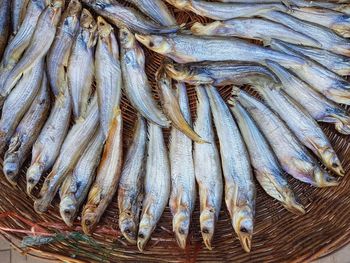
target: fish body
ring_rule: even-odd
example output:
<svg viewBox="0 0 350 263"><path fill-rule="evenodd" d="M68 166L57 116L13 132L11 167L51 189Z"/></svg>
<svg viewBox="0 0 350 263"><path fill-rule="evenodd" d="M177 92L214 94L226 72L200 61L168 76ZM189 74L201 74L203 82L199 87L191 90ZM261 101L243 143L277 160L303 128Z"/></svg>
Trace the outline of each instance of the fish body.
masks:
<svg viewBox="0 0 350 263"><path fill-rule="evenodd" d="M73 112L75 119L86 117L87 111L87 103L91 94L94 75L94 47L96 43L96 34L97 26L92 14L87 9L83 9L80 19L80 29L73 45L68 64L67 73L68 84L72 99Z"/></svg>
<svg viewBox="0 0 350 263"><path fill-rule="evenodd" d="M13 0L11 3L11 24L14 36L16 34L22 23L26 13L27 7L29 0Z"/></svg>
<svg viewBox="0 0 350 263"><path fill-rule="evenodd" d="M87 195L90 187L95 177L96 169L100 161L101 154L103 147L104 141L104 136L100 127L96 132L91 141L85 150L74 169L71 175L66 178L61 187L60 194L60 199L61 199L59 207L61 217L68 226L73 226L74 221L77 216L81 206Z"/></svg>
<svg viewBox="0 0 350 263"><path fill-rule="evenodd" d="M171 132L169 152L171 183L171 190L169 204L170 209L173 216L173 230L178 244L180 248L185 249L187 238L189 231L192 213L193 212L196 198L196 186L193 157L192 152L192 140L179 130L173 127ZM177 96L180 110L188 124L192 125L190 109L185 85L178 84L177 87Z"/></svg>
<svg viewBox="0 0 350 263"><path fill-rule="evenodd" d="M338 34L343 37L350 38L350 16L341 12L321 8L309 7L298 7L296 8L292 8L291 15L299 19L324 26L334 31Z"/></svg>
<svg viewBox="0 0 350 263"><path fill-rule="evenodd" d="M124 237L132 244L136 244L138 227L143 195L143 184L145 169L147 138L147 124L144 118L139 115L137 120L132 143L128 151L124 164L119 184L118 195L119 221L119 227Z"/></svg>
<svg viewBox="0 0 350 263"><path fill-rule="evenodd" d="M215 86L232 85L239 85L250 84L256 81L256 80L269 82L279 83L279 79L267 68L257 63L248 63L232 61L228 61L224 62L203 62L187 64L176 64L168 61L165 65L166 73L175 80L185 82L192 85L203 84L211 84Z"/></svg>
<svg viewBox="0 0 350 263"><path fill-rule="evenodd" d="M232 105L230 108L236 120L247 147L255 176L258 181L267 194L280 202L288 210L296 214L304 214L305 212L303 206L296 201L294 193L290 187L276 158L268 143L253 120L245 109L238 103L231 101Z"/></svg>
<svg viewBox="0 0 350 263"><path fill-rule="evenodd" d="M119 105L121 94L122 83L121 68L119 57L119 47L113 29L102 17L97 17L98 34L98 38L95 56L95 64L96 88L98 93L100 114L101 127L106 138L107 138L116 105Z"/></svg>
<svg viewBox="0 0 350 263"><path fill-rule="evenodd" d="M321 94L312 89L309 85L290 72L286 69L281 66L277 63L268 60L267 64L270 69L279 77L283 86L283 90L292 98L296 101L309 112L309 113L316 121L329 123L333 123L337 131L343 134L350 134L350 116L348 112L339 105L328 99Z"/></svg>
<svg viewBox="0 0 350 263"><path fill-rule="evenodd" d="M79 26L79 18L82 7L81 4L78 0L71 0L62 16L62 19L58 28L55 39L48 53L47 58L47 69L48 77L50 84L52 90L55 96L64 91L63 91L66 85L67 80L66 71L68 66L68 62L74 40L76 36Z"/></svg>
<svg viewBox="0 0 350 263"><path fill-rule="evenodd" d="M321 46L317 40L296 31L281 24L264 19L256 18L238 18L224 21L216 21L205 25L198 22L195 23L191 28L192 33L196 35L217 36L231 36L243 38L252 39L263 41L266 46L273 39L279 39L294 44L310 46Z"/></svg>
<svg viewBox="0 0 350 263"><path fill-rule="evenodd" d="M173 126L182 132L186 135L191 139L195 141L200 143L204 143L203 139L195 133L193 129L184 116L180 107L179 101L176 97L173 91L172 86L172 80L166 75L164 71L160 70L157 75L157 81L158 87L163 109L168 118L171 120ZM176 85L178 89L186 88L184 83L177 83Z"/></svg>
<svg viewBox="0 0 350 263"><path fill-rule="evenodd" d="M279 52L253 44L243 40L232 37L231 38L213 37L197 36L181 34L163 35L142 35L136 34L136 39L149 49L170 58L179 63L185 63L205 61L231 61L231 60L247 62L262 63L267 59L277 62L286 67L298 67L304 65L305 61L298 57Z"/></svg>
<svg viewBox="0 0 350 263"><path fill-rule="evenodd" d="M2 153L6 145L9 141L15 131L17 126L29 108L37 94L41 84L44 70L44 60L41 60L29 71L24 74L22 78L14 89L7 98L4 103L2 110L1 118L0 123L0 152Z"/></svg>
<svg viewBox="0 0 350 263"><path fill-rule="evenodd" d="M39 198L34 203L34 208L37 213L42 213L46 211L54 198L59 188L67 176L74 168L82 153L86 148L94 134L98 126L99 119L98 106L96 95L95 94L90 103L86 119L81 119L74 124L68 133L64 141L59 154L51 171L46 178L40 191Z"/></svg>
<svg viewBox="0 0 350 263"><path fill-rule="evenodd" d="M27 171L26 175L27 185L27 192L30 196L32 191L39 181L43 174L51 169L55 162L59 154L62 145L67 134L71 118L72 107L70 95L67 86L64 91L64 92L55 97L55 101L49 116L42 129L32 149L32 158L30 166Z"/></svg>
<svg viewBox="0 0 350 263"><path fill-rule="evenodd" d="M298 56L303 59L307 62L304 66L291 69L293 72L306 82L313 88L324 95L329 99L337 103L350 104L350 82L333 72L324 67L316 62L289 48L288 43L284 43L280 41L274 40L271 42L271 46L275 49L289 54Z"/></svg>
<svg viewBox="0 0 350 263"><path fill-rule="evenodd" d="M329 140L317 123L307 111L299 105L282 90L268 86L263 87L258 85L254 87L263 98L266 103L273 111L277 113L303 145L312 151L323 163L328 169L343 177L345 173L340 161Z"/></svg>
<svg viewBox="0 0 350 263"><path fill-rule="evenodd" d="M162 26L146 17L141 13L134 9L133 8L124 6L116 1L112 0L85 0L82 2L91 8L98 14L108 19L112 23L119 28L123 28L126 27L133 31L145 34L152 34L171 33L176 32L179 28L177 25L173 26Z"/></svg>
<svg viewBox="0 0 350 263"><path fill-rule="evenodd" d="M117 190L122 168L122 117L121 112L118 108L115 112L111 125L110 131L107 138L99 166L98 166L96 178L90 189L85 206L84 206L82 214L82 226L84 233L91 235L97 226L102 216Z"/></svg>
<svg viewBox="0 0 350 263"><path fill-rule="evenodd" d="M151 89L145 70L145 56L143 51L136 41L134 36L128 29L124 28L120 30L121 56L121 65L125 91L127 96L131 103L142 116L146 118L146 119L163 127L169 127L169 122L159 108L152 96Z"/></svg>
<svg viewBox="0 0 350 263"><path fill-rule="evenodd" d="M331 30L313 23L306 22L292 16L286 13L275 11L270 11L259 15L262 17L284 25L289 27L294 30L310 37L317 40L321 44L321 48L328 50L341 55L350 56L350 44L347 39L341 37Z"/></svg>
<svg viewBox="0 0 350 263"><path fill-rule="evenodd" d="M194 125L195 131L201 136L207 139L209 143L203 144L194 143L193 159L194 163L195 176L198 186L200 209L200 227L202 236L204 243L208 249L212 250L212 241L215 231L215 226L218 219L221 208L223 188L222 171L220 161L220 156L215 141L215 136L212 121L209 99L206 93L205 88L201 86L196 86L197 100L197 118Z"/></svg>
<svg viewBox="0 0 350 263"><path fill-rule="evenodd" d="M165 0L170 4L181 10L191 11L198 15L210 18L214 20L226 20L239 17L252 17L268 11L273 10L286 11L287 7L282 4L276 3L264 3L260 4L256 3L255 4L242 2L238 3L227 3L211 2L200 0Z"/></svg>
<svg viewBox="0 0 350 263"><path fill-rule="evenodd" d="M56 29L58 24L60 20L61 14L64 4L63 0L54 0L54 2L45 9L40 16L37 22L37 24L29 44L23 55L17 63L13 68L9 74L4 84L4 90L10 91L16 84L22 75L33 67L35 63L44 57L48 51L54 39L56 33Z"/></svg>
<svg viewBox="0 0 350 263"><path fill-rule="evenodd" d="M309 154L304 146L299 142L295 136L284 123L280 118L261 102L235 87L233 92L236 99L248 112L254 120L272 148L283 169L289 174L301 181L312 185L318 187L337 186L338 182L319 166L316 160Z"/></svg>
<svg viewBox="0 0 350 263"><path fill-rule="evenodd" d="M166 26L172 26L177 24L175 19L168 8L162 0L126 0L129 2L133 4L137 7L145 14L161 25Z"/></svg>
<svg viewBox="0 0 350 263"><path fill-rule="evenodd" d="M255 205L255 197L256 191L249 158L243 139L228 107L215 87L209 86L206 91L209 97L214 121L220 145L221 162L225 181L225 202L231 218L232 225L240 241L242 248L248 253L251 249L251 245L254 225Z"/></svg>
<svg viewBox="0 0 350 263"><path fill-rule="evenodd" d="M10 34L10 11L11 1L9 0L1 0L0 3L0 60L8 43L8 39Z"/></svg>
<svg viewBox="0 0 350 263"><path fill-rule="evenodd" d="M17 127L16 131L10 140L10 144L4 158L3 169L4 174L10 183L16 184L19 175L20 169L27 158L35 141L38 136L45 121L49 113L50 101L47 78L45 73L44 73L40 89L32 104Z"/></svg>
<svg viewBox="0 0 350 263"><path fill-rule="evenodd" d="M147 154L146 171L144 183L144 193L145 193L142 204L142 210L138 233L137 244L140 251L143 251L155 228L168 202L170 191L170 186L171 182L170 175L170 170L168 154L164 141L161 127L153 123L149 123L148 128L148 136L149 138Z"/></svg>

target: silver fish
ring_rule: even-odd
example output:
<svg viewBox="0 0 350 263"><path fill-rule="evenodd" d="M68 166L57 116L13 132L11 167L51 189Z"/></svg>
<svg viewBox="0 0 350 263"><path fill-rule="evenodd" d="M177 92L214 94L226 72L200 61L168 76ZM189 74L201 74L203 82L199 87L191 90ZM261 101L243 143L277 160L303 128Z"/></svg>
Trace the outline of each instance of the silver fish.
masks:
<svg viewBox="0 0 350 263"><path fill-rule="evenodd" d="M175 80L188 83L192 85L203 84L211 84L215 86L230 85L241 85L254 83L258 79L261 81L266 80L269 84L270 82L279 83L280 81L268 68L256 63L248 63L232 61L222 62L205 62L186 64L176 64L168 61L164 67L168 75Z"/></svg>
<svg viewBox="0 0 350 263"><path fill-rule="evenodd" d="M133 4L137 7L145 14L161 25L166 26L172 26L177 24L176 20L172 14L170 12L168 8L162 0L126 0L129 2Z"/></svg>
<svg viewBox="0 0 350 263"><path fill-rule="evenodd" d="M343 55L350 56L350 44L348 40L343 38L339 36L331 30L321 26L301 20L290 15L282 12L274 11L270 11L259 15L260 16L278 23L280 23L289 27L296 31L315 39L321 44L321 48Z"/></svg>
<svg viewBox="0 0 350 263"><path fill-rule="evenodd" d="M3 96L7 96L11 90L4 90L4 84L6 80L8 75L21 57L23 53L29 44L39 17L45 7L45 0L29 0L28 6L24 20L16 35L10 40L5 49L1 63L0 72L0 93L5 95L1 95L3 101Z"/></svg>
<svg viewBox="0 0 350 263"><path fill-rule="evenodd" d="M294 5L298 7L316 7L320 8L336 10L336 11L343 12L348 14L350 13L350 9L349 2L346 2L347 0L343 2L341 1L322 1L302 0L287 0L292 4L290 5Z"/></svg>
<svg viewBox="0 0 350 263"><path fill-rule="evenodd" d="M143 251L155 228L168 202L170 191L170 186L171 182L170 177L170 169L167 150L164 141L161 127L155 124L149 123L148 130L149 139L144 186L145 197L143 198L141 218L139 225L137 244L139 250Z"/></svg>
<svg viewBox="0 0 350 263"><path fill-rule="evenodd" d="M32 149L32 157L31 164L26 173L27 189L28 196L32 191L39 181L43 174L51 169L55 162L59 154L62 145L67 134L71 117L72 108L70 95L67 86L64 91L64 92L55 97L55 102L49 117L44 126Z"/></svg>
<svg viewBox="0 0 350 263"><path fill-rule="evenodd" d="M105 140L101 127L96 132L91 141L85 150L78 162L71 175L68 175L61 187L60 194L60 199L61 199L59 207L61 217L68 226L73 226L73 223L78 214L80 208L83 202L88 194L89 189L95 177L96 169L100 161L101 154L103 146Z"/></svg>
<svg viewBox="0 0 350 263"><path fill-rule="evenodd" d="M245 145L238 128L232 116L228 107L215 87L209 86L207 89L215 125L220 144L220 151L223 173L225 180L225 202L231 218L232 225L240 241L242 248L248 253L251 249L251 245L254 225L255 205L255 196L256 192L249 157Z"/></svg>
<svg viewBox="0 0 350 263"><path fill-rule="evenodd" d="M296 201L293 191L290 187L276 158L276 157L265 138L260 131L251 117L245 109L238 103L231 101L232 106L230 108L236 120L247 147L255 176L258 181L267 194L280 202L289 211L296 214L304 214L305 212L304 207Z"/></svg>
<svg viewBox="0 0 350 263"><path fill-rule="evenodd" d="M64 5L63 0L54 0L54 2L47 7L40 16L37 23L35 30L33 33L30 43L21 58L18 62L13 68L9 74L4 84L4 90L10 91L15 85L23 74L29 70L33 67L35 63L45 56L49 49L54 39L57 25L60 20L61 14L62 9Z"/></svg>
<svg viewBox="0 0 350 263"><path fill-rule="evenodd" d="M40 191L39 198L34 203L34 208L37 213L42 213L46 211L54 198L59 188L69 173L75 166L78 161L81 154L86 148L98 126L99 118L97 98L95 94L88 108L88 113L86 119L79 119L70 130L65 139L61 148L59 155L56 160L52 170L46 178Z"/></svg>
<svg viewBox="0 0 350 263"><path fill-rule="evenodd" d="M120 109L116 109L111 125L110 131L104 148L102 157L97 172L96 178L89 192L86 203L83 209L81 222L84 233L90 235L94 231L102 216L117 190L119 181L121 175L123 151L122 150L122 142L123 144L122 135L123 126L122 115Z"/></svg>
<svg viewBox="0 0 350 263"><path fill-rule="evenodd" d="M267 61L268 67L278 76L281 81L283 85L283 90L291 97L306 109L313 118L318 121L323 122L330 123L334 123L336 130L341 133L346 134L350 134L350 116L348 112L339 105L329 100L321 94L312 89L309 85L301 80L293 74L281 66L277 63L271 61Z"/></svg>
<svg viewBox="0 0 350 263"><path fill-rule="evenodd" d="M11 4L11 23L14 36L15 35L20 27L22 23L25 16L26 11L29 0L13 0Z"/></svg>
<svg viewBox="0 0 350 263"><path fill-rule="evenodd" d="M159 108L152 96L150 85L145 72L145 56L143 50L138 44L133 34L127 28L122 28L120 31L121 55L121 64L125 91L128 98L132 104L142 116L150 121L164 127L169 127L169 122Z"/></svg>
<svg viewBox="0 0 350 263"><path fill-rule="evenodd" d="M27 158L36 139L39 135L41 129L48 115L50 106L50 101L47 78L46 79L46 74L44 74L39 92L27 112L22 119L10 141L10 144L4 158L3 169L4 174L11 184L17 184L20 169Z"/></svg>
<svg viewBox="0 0 350 263"><path fill-rule="evenodd" d="M194 166L192 151L192 140L180 131L173 127L171 130L169 152L171 183L171 190L169 204L170 209L173 216L173 230L178 244L180 248L185 249L187 238L189 231L192 213L194 209L196 197L196 186ZM177 85L177 96L180 109L185 119L190 126L192 126L190 109L187 94L186 85Z"/></svg>
<svg viewBox="0 0 350 263"><path fill-rule="evenodd" d="M196 36L182 34L162 35L142 35L136 34L136 39L139 41L149 49L172 59L179 63L184 63L206 61L228 61L232 60L259 63L264 63L264 60L269 59L277 62L286 67L296 67L304 65L305 63L303 59L256 45L240 39L231 38Z"/></svg>
<svg viewBox="0 0 350 263"><path fill-rule="evenodd" d="M36 95L37 94L41 84L44 70L44 61L42 58L31 70L24 74L24 75L17 85L7 98L3 105L0 123L0 153L2 153L7 143L8 143L20 121L29 108Z"/></svg>
<svg viewBox="0 0 350 263"><path fill-rule="evenodd" d="M141 13L134 9L130 7L126 7L114 0L83 0L83 3L90 7L98 14L106 18L119 28L123 28L125 27L130 28L130 30L145 34L152 33L156 34L163 33L170 33L175 32L180 28L177 25L173 26L162 26L146 17Z"/></svg>
<svg viewBox="0 0 350 263"><path fill-rule="evenodd" d="M295 136L284 123L280 118L261 102L249 95L245 92L234 87L233 90L233 95L238 102L245 108L254 120L265 137L270 144L283 169L289 174L301 181L317 187L325 187L338 185L337 180L322 169L316 161L301 144Z"/></svg>
<svg viewBox="0 0 350 263"><path fill-rule="evenodd" d="M0 3L0 59L1 59L6 46L7 45L10 32L10 9L11 1L9 0L1 0Z"/></svg>
<svg viewBox="0 0 350 263"><path fill-rule="evenodd" d="M143 117L139 115L136 124L133 140L126 157L119 184L118 195L119 221L119 227L124 237L132 244L136 244L138 227L143 195L143 182L145 169L147 138L147 124Z"/></svg>
<svg viewBox="0 0 350 263"><path fill-rule="evenodd" d="M76 120L80 117L85 118L87 113L87 103L91 93L94 74L94 47L96 43L96 35L97 25L91 13L87 9L83 9L80 19L80 29L73 45L68 64L67 73L68 84L72 99L73 107L73 113Z"/></svg>
<svg viewBox="0 0 350 263"><path fill-rule="evenodd" d="M211 2L200 0L164 0L172 5L181 10L191 11L198 15L210 18L214 20L226 20L239 17L252 17L271 10L287 11L287 7L285 5L276 3L264 3L260 4L244 3L245 2L237 3L225 3Z"/></svg>
<svg viewBox="0 0 350 263"><path fill-rule="evenodd" d="M321 25L331 29L339 35L347 38L350 37L350 16L345 14L341 12L331 10L312 7L297 7L292 9L290 13L291 15L302 20Z"/></svg>
<svg viewBox="0 0 350 263"><path fill-rule="evenodd" d="M276 113L277 113L303 145L312 151L323 163L326 167L335 173L340 176L344 176L345 174L344 170L338 157L327 137L317 123L308 112L287 95L283 90L279 90L279 88L268 85L262 86L258 84L252 88L256 89L263 98L266 104Z"/></svg>
<svg viewBox="0 0 350 263"><path fill-rule="evenodd" d="M98 40L95 55L95 64L96 88L98 93L101 127L106 138L107 138L116 105L119 105L121 94L122 83L121 68L119 57L119 47L113 29L102 17L97 17L98 35Z"/></svg>
<svg viewBox="0 0 350 263"><path fill-rule="evenodd" d="M191 32L195 35L218 36L230 36L260 40L266 45L273 39L280 39L287 42L297 44L309 46L321 46L316 39L314 39L302 33L296 31L281 24L264 19L256 18L238 18L225 21L216 21L205 25L197 22L191 27Z"/></svg>
<svg viewBox="0 0 350 263"><path fill-rule="evenodd" d="M307 62L304 66L291 69L293 72L306 82L313 88L324 95L329 99L337 103L350 104L350 82L319 64L306 57L299 53L295 52L289 48L287 43L284 43L280 41L274 40L270 43L272 47L282 52L289 53L287 54L298 56L303 59Z"/></svg>
<svg viewBox="0 0 350 263"><path fill-rule="evenodd" d="M205 141L201 137L196 134L191 126L187 121L180 107L179 102L174 93L172 87L172 80L165 73L164 69L162 67L156 74L157 83L158 85L160 98L164 111L169 119L172 121L172 125L186 135L191 139L199 143L204 143ZM184 83L177 83L178 90L179 89L185 88Z"/></svg>
<svg viewBox="0 0 350 263"><path fill-rule="evenodd" d="M66 73L68 65L68 62L72 47L77 31L79 27L79 16L82 8L81 3L77 0L71 0L69 3L67 8L63 14L55 39L48 53L47 58L47 69L48 77L52 91L56 97L66 87L67 77Z"/></svg>
<svg viewBox="0 0 350 263"><path fill-rule="evenodd" d="M297 53L301 54L317 62L332 71L339 75L344 76L350 75L350 58L346 56L341 55L322 49L310 47L302 46L298 45L286 44L288 47L290 49Z"/></svg>
<svg viewBox="0 0 350 263"><path fill-rule="evenodd" d="M196 86L197 100L197 118L194 125L194 128L197 133L208 140L209 144L201 144L195 143L194 148L193 157L194 161L195 175L198 186L200 206L200 227L202 236L204 243L208 249L212 250L212 241L215 231L215 226L218 219L221 208L223 188L222 171L220 161L220 156L215 141L215 136L212 121L209 99L203 86Z"/></svg>

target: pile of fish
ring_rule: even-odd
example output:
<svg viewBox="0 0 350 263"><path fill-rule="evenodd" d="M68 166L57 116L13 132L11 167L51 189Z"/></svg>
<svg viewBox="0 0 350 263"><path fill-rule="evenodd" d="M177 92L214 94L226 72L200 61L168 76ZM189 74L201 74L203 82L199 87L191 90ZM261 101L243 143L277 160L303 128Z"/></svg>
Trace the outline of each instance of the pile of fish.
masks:
<svg viewBox="0 0 350 263"><path fill-rule="evenodd" d="M0 150L4 157L3 172L9 182L16 185L26 159L32 160L26 172L27 193L34 199L34 210L40 214L47 211L56 195L60 197L59 211L64 222L70 227L80 215L83 232L92 235L115 195L119 209L119 227L126 240L144 250L167 204L173 216L173 231L179 246L185 249L192 217L198 190L200 209L200 227L205 247L211 249L223 196L234 230L244 250L250 252L254 228L256 180L266 192L292 213L304 215L305 209L298 201L287 181L286 174L315 187L338 186L338 176L345 176L341 162L318 122L333 123L338 133L350 135L350 115L342 104L350 105L350 83L345 78L350 71L350 1L263 0L220 0L216 2L201 0L129 0L125 3L112 0L72 0L67 4L62 0L0 0L0 104L1 108L0 131ZM123 122L120 104L122 89L137 113L132 143L123 157ZM154 99L145 68L146 61L143 47L162 55L164 59L155 75L160 104ZM174 8L212 19L209 24L178 25L170 8L171 4ZM196 120L192 123L187 86L195 86L197 99ZM226 104L215 86L225 86L233 92ZM169 147L165 144L162 129L171 127ZM263 45L246 40L259 40ZM240 89L247 84L251 89Z"/></svg>

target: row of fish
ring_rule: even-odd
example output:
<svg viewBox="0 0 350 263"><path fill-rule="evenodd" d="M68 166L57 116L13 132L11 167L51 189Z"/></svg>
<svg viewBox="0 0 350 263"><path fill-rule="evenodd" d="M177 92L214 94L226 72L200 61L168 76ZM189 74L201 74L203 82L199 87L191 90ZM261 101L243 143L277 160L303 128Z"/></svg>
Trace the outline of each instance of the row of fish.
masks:
<svg viewBox="0 0 350 263"><path fill-rule="evenodd" d="M180 247L185 249L190 229L191 219L198 190L200 205L200 227L205 247L211 248L223 196L234 229L244 250L250 252L254 227L255 205L255 177L266 193L280 202L288 210L297 214L305 214L305 209L297 200L285 177L285 172L302 182L318 187L337 186L338 180L321 167L318 160L330 171L339 176L345 174L338 156L317 122L333 123L339 133L350 135L350 117L348 112L337 103L350 104L349 82L342 77L349 74L349 51L347 11L349 6L345 3L296 0L249 2L230 0L211 2L199 0L166 0L171 6L217 20L206 25L195 22L189 31L184 30L185 25L179 25L165 3L159 0L128 1L128 6L112 0L82 0L98 15L97 19L77 0L71 0L66 9L63 0L0 1L0 54L2 58L0 66L0 100L2 108L0 123L0 151L5 154L3 166L4 174L10 183L16 185L22 165L31 153L31 163L26 173L27 191L35 200L34 209L39 213L45 213L58 192L60 197L59 213L66 224L72 226L82 207L81 222L85 234L92 234L102 219L105 211L116 194L119 210L119 226L124 237L143 251L168 203L173 217L173 231ZM132 142L124 159L123 154L123 122L120 104L122 90L138 114ZM155 75L161 107L154 98L145 68L145 55L140 43L147 48L166 57ZM196 120L192 123L186 85L195 85L197 97ZM232 85L232 95L227 105L215 86ZM262 102L238 87L247 84L261 96ZM168 128L172 124L168 152L161 128ZM240 38L260 40L269 48L253 44ZM39 185L43 185L38 195L33 194ZM109 22L119 28L118 36ZM219 143L215 140L214 125Z"/></svg>

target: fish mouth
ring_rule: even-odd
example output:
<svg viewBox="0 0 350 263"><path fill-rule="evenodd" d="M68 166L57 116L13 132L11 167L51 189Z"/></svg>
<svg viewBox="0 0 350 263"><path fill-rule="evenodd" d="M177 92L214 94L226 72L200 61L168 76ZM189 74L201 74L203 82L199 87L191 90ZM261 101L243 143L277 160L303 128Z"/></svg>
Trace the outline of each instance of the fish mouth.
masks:
<svg viewBox="0 0 350 263"><path fill-rule="evenodd" d="M252 235L251 235L247 233L240 233L239 236L239 238L241 245L245 252L249 253L251 251Z"/></svg>
<svg viewBox="0 0 350 263"><path fill-rule="evenodd" d="M27 171L26 177L27 185L27 192L30 196L31 195L34 188L37 184L43 172L43 166L38 163L33 163Z"/></svg>
<svg viewBox="0 0 350 263"><path fill-rule="evenodd" d="M94 231L96 227L97 222L96 218L96 214L92 212L85 213L83 212L82 222L81 223L83 230L84 233L88 235L91 235Z"/></svg>
<svg viewBox="0 0 350 263"><path fill-rule="evenodd" d="M139 250L139 251L143 252L144 249L148 241L149 237L146 236L143 232L139 232L138 235L137 242L137 246Z"/></svg>
<svg viewBox="0 0 350 263"><path fill-rule="evenodd" d="M288 189L284 192L286 192L285 197L286 195L284 202L282 203L285 208L289 211L297 215L302 215L306 213L304 206L297 202L297 201L292 190Z"/></svg>
<svg viewBox="0 0 350 263"><path fill-rule="evenodd" d="M334 177L330 176L327 172L324 171L319 168L316 169L314 173L314 177L316 182L316 186L319 187L330 187L339 185L339 181Z"/></svg>
<svg viewBox="0 0 350 263"><path fill-rule="evenodd" d="M208 250L212 250L213 249L212 245L213 233L214 235L213 231L210 231L210 229L206 227L203 227L201 230L203 241Z"/></svg>
<svg viewBox="0 0 350 263"><path fill-rule="evenodd" d="M238 216L237 221L236 221L234 216L233 221L236 224L233 224L235 232L236 232L239 239L242 247L245 252L249 253L251 250L252 239L253 231L253 225L254 225L253 221L253 217L250 213L250 211L246 211L242 210L241 212L242 214Z"/></svg>
<svg viewBox="0 0 350 263"><path fill-rule="evenodd" d="M10 161L12 162L6 162L6 160L3 167L3 171L5 176L9 182L13 185L17 185L17 181L19 170L19 165L18 161L12 160Z"/></svg>
<svg viewBox="0 0 350 263"><path fill-rule="evenodd" d="M122 216L120 216L119 224L120 228L121 231L126 240L131 244L136 245L137 243L137 224L135 224L135 221L131 218L122 218Z"/></svg>
<svg viewBox="0 0 350 263"><path fill-rule="evenodd" d="M76 201L69 197L66 197L62 199L60 205L60 213L62 218L67 225L71 227L73 226L73 224L77 210L76 207Z"/></svg>
<svg viewBox="0 0 350 263"><path fill-rule="evenodd" d="M40 198L36 200L35 199L34 206L34 210L39 214L41 214L47 211L49 205L48 201L45 200L48 198L44 198L42 197Z"/></svg>

